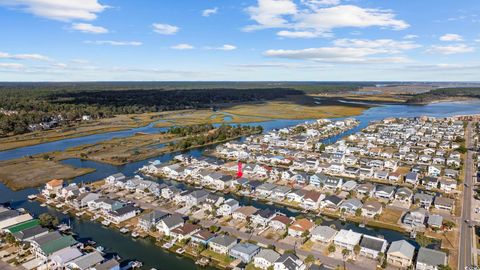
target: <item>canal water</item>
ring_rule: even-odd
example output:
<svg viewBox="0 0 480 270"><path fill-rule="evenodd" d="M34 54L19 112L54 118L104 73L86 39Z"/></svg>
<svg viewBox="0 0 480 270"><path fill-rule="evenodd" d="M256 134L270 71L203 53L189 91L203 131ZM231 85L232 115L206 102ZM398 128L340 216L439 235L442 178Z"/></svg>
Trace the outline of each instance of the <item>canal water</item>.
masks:
<svg viewBox="0 0 480 270"><path fill-rule="evenodd" d="M39 193L37 189L27 189L19 191L13 191L0 183L0 202L9 202L13 208L23 208L35 215L48 211L64 221L70 220L75 233L82 239L92 239L112 252L116 252L124 259L134 259L142 261L145 269L155 268L160 269L198 269L193 261L164 251L160 247L156 247L152 240L135 240L114 230L103 227L98 223L67 216L49 207L42 207L36 202L31 202L26 199L29 194ZM359 126L323 142L332 143L345 136L356 132L366 127L370 121L383 119L389 117L415 117L424 115L438 117L445 117L454 115L475 114L480 114L480 101L473 101L469 102L457 102L439 103L422 106L410 105L388 105L370 108L355 118L361 121ZM0 152L0 160L5 160L52 151L56 151L79 145L93 143L117 137L131 136L137 132L160 132L166 129L156 128L152 124L145 127L123 131L92 135L83 137L64 140ZM71 180L76 183L96 181L114 173L121 172L128 176L133 176L137 170L149 161L158 160L165 162L170 161L177 153L170 153L149 159L120 166L114 166L97 162L74 159L65 160L64 163L77 167L96 168L94 172ZM331 220L325 219L323 224L328 225L334 224L337 229L351 229L358 232L371 235L384 237L389 242L405 238L413 243L406 235L390 230L369 228L361 228L352 223L343 223L337 220ZM284 207L267 204L246 198L228 195L225 197L232 197L247 205L252 205L258 208L271 208L292 217L300 214L294 210ZM252 123L248 125L262 125L265 131L292 126L309 120L286 120L280 119L258 123ZM186 151L185 153L197 157L201 156L204 150L215 146L209 146ZM190 187L178 182L159 179L157 181L172 184L184 189L192 189Z"/></svg>

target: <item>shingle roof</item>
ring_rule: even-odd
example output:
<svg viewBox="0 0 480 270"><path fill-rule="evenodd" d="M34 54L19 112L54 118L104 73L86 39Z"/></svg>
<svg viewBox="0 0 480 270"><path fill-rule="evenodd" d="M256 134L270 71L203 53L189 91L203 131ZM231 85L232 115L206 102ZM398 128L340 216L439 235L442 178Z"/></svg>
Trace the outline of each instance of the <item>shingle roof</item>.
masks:
<svg viewBox="0 0 480 270"><path fill-rule="evenodd" d="M274 263L280 256L280 254L273 250L269 249L261 249L260 251L255 257L263 258L264 259L271 263Z"/></svg>
<svg viewBox="0 0 480 270"><path fill-rule="evenodd" d="M211 242L222 246L228 246L232 244L237 242L237 239L231 236L225 235L220 235L211 240Z"/></svg>
<svg viewBox="0 0 480 270"><path fill-rule="evenodd" d="M400 241L396 241L392 242L390 247L387 253L389 254L392 253L398 252L402 254L406 257L409 258L413 258L415 247L411 244L404 240L398 240Z"/></svg>
<svg viewBox="0 0 480 270"><path fill-rule="evenodd" d="M427 248L421 247L418 253L417 260L418 263L423 263L432 266L445 265L447 262L447 255L443 252Z"/></svg>
<svg viewBox="0 0 480 270"><path fill-rule="evenodd" d="M385 240L383 239L378 238L365 235L364 235L361 241L360 242L360 246L366 248L380 252L382 252L382 248L385 244Z"/></svg>
<svg viewBox="0 0 480 270"><path fill-rule="evenodd" d="M78 258L71 262L73 263L81 269L86 269L91 267L103 261L104 259L102 255L97 251L93 251L95 252L90 253Z"/></svg>
<svg viewBox="0 0 480 270"><path fill-rule="evenodd" d="M260 247L254 244L248 243L239 243L237 244L230 249L232 250L240 253L247 254L252 254L256 252Z"/></svg>

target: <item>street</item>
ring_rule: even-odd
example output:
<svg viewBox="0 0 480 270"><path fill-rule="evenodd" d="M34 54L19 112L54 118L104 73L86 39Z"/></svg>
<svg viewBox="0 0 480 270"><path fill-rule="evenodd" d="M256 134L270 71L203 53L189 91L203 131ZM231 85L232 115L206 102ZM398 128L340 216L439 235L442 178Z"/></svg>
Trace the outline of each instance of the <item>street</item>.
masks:
<svg viewBox="0 0 480 270"><path fill-rule="evenodd" d="M471 220L472 202L473 197L472 196L473 182L472 180L474 169L472 156L474 151L468 150L465 165L465 179L464 181L466 185L464 188L462 212L461 217L460 242L459 261L459 265L458 269L464 269L467 267L472 266L472 252L477 248L472 246L475 243L472 240L474 232L465 221L466 220ZM469 122L466 133L466 148L469 149L472 147L472 124L473 123Z"/></svg>

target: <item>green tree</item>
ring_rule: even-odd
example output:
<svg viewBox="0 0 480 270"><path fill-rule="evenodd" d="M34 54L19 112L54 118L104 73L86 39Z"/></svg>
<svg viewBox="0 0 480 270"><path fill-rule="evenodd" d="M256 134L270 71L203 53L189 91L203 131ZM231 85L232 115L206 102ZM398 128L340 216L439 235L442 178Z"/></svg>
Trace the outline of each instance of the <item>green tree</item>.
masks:
<svg viewBox="0 0 480 270"><path fill-rule="evenodd" d="M42 213L41 215L40 213L39 219L40 225L47 228L53 228L57 226L58 226L59 223L58 218L48 213Z"/></svg>
<svg viewBox="0 0 480 270"><path fill-rule="evenodd" d="M419 234L421 233L417 234L416 239L416 240L420 246L425 247L431 244L432 243L432 239L428 237L423 234Z"/></svg>
<svg viewBox="0 0 480 270"><path fill-rule="evenodd" d="M305 263L310 264L314 262L315 261L315 257L311 254L309 254L305 259Z"/></svg>
<svg viewBox="0 0 480 270"><path fill-rule="evenodd" d="M328 252L331 253L335 252L336 250L336 249L335 245L331 244L328 248Z"/></svg>

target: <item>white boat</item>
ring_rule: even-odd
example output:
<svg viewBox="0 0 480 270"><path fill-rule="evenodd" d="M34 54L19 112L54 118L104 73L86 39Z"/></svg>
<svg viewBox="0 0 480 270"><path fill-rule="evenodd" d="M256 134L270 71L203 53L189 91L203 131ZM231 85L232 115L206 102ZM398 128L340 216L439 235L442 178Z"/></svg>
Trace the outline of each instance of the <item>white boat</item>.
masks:
<svg viewBox="0 0 480 270"><path fill-rule="evenodd" d="M101 224L105 226L108 226L112 223L110 221L106 220L102 221Z"/></svg>
<svg viewBox="0 0 480 270"><path fill-rule="evenodd" d="M130 232L129 231L129 229L125 227L124 227L120 229L120 232L125 234L126 233Z"/></svg>
<svg viewBox="0 0 480 270"><path fill-rule="evenodd" d="M61 232L64 232L69 230L72 228L68 225L63 223L58 226L58 230Z"/></svg>
<svg viewBox="0 0 480 270"><path fill-rule="evenodd" d="M168 242L163 245L162 246L163 248L168 249L172 247L173 245L173 243L169 242Z"/></svg>
<svg viewBox="0 0 480 270"><path fill-rule="evenodd" d="M44 207L46 207L46 205L47 204L43 203L39 206Z"/></svg>
<svg viewBox="0 0 480 270"><path fill-rule="evenodd" d="M134 231L135 232L132 232L131 236L134 238L136 238L140 235L138 233Z"/></svg>
<svg viewBox="0 0 480 270"><path fill-rule="evenodd" d="M35 200L37 197L37 195L33 194L29 195L28 194L28 199L31 200Z"/></svg>
<svg viewBox="0 0 480 270"><path fill-rule="evenodd" d="M182 254L186 251L182 248L179 248L175 251L177 252L175 253Z"/></svg>
<svg viewBox="0 0 480 270"><path fill-rule="evenodd" d="M95 248L97 249L96 250L101 253L103 254L105 249L103 248L105 247L99 246Z"/></svg>
<svg viewBox="0 0 480 270"><path fill-rule="evenodd" d="M141 268L143 265L143 263L139 261L134 261L133 263L132 261L131 267L134 268Z"/></svg>

